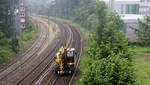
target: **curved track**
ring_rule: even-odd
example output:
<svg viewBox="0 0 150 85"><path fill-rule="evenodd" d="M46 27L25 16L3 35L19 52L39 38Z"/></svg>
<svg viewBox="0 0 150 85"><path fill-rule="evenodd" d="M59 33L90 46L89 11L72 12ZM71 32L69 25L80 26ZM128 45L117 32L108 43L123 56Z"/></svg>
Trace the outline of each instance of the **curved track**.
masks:
<svg viewBox="0 0 150 85"><path fill-rule="evenodd" d="M42 55L41 57L41 55L44 50L45 46L47 46L48 42L48 40L50 37L50 35L48 27L46 27L43 23L39 22L35 22L39 25L39 27L44 29L41 29L41 33L39 37L31 47L31 48L22 55L20 56L23 56L18 62L14 63L8 67L0 73L0 85L15 85L18 81L19 80L21 79L29 72L41 62L44 56ZM49 49L54 48L53 46L50 46ZM35 19L34 21L36 21Z"/></svg>
<svg viewBox="0 0 150 85"><path fill-rule="evenodd" d="M75 82L71 82L73 81L76 74L76 73L73 75L63 76L59 76L55 75L54 69L53 67L55 63L52 63L48 70L47 71L43 72L39 78L36 78L38 79L31 84L38 85L73 85L71 84ZM60 28L64 30L70 30L70 35L71 33L70 38L70 43L66 45L69 47L74 47L78 52L77 56L75 60L75 63L76 67L78 66L81 54L82 54L83 47L82 38L80 33L76 28L65 22L58 20L56 20L50 19L59 25L59 29ZM76 69L77 71L77 68Z"/></svg>
<svg viewBox="0 0 150 85"><path fill-rule="evenodd" d="M72 26L68 24L66 25L69 25L69 26L72 31L74 36L74 40L76 40L72 43L75 43L73 45L76 49L78 52L77 56L75 60L76 69L75 73L76 71L77 73L77 68L79 64L80 57L82 53L83 45L80 33L76 30L76 28ZM73 80L76 74L76 73L74 75L66 76L60 76L54 75L56 76L56 80L52 82L54 83L51 84L50 82L46 84L49 85L61 85L59 84L64 85L72 85L73 84Z"/></svg>
<svg viewBox="0 0 150 85"><path fill-rule="evenodd" d="M41 27L39 28L43 28L41 31L40 37L35 41L29 50L25 52L22 56L25 56L19 61L11 65L0 73L0 85L34 85L32 84L41 85L69 85L69 84L71 85L74 75L70 76L59 77L55 75L53 68L55 64L53 60L54 57L59 48L63 45L67 45L69 47L75 47L78 52L78 56L76 59L76 66L78 66L78 65L82 51L81 35L80 35L79 31L72 26L67 23L63 22L63 21L51 19L51 21L55 22L59 27L61 32L59 34L57 38L50 44L47 42L48 40L51 36L49 32L49 28L41 22L38 22L40 21L34 19L34 21Z"/></svg>

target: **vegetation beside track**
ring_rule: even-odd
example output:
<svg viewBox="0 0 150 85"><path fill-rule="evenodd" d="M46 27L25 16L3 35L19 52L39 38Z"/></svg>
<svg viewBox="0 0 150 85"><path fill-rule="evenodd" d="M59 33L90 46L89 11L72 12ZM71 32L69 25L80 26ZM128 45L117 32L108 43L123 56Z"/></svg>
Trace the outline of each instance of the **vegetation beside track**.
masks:
<svg viewBox="0 0 150 85"><path fill-rule="evenodd" d="M10 46L11 39L7 38L3 38L5 39L0 40L0 65L2 65L7 63L13 58L11 57L16 55L16 54L12 49L11 44Z"/></svg>
<svg viewBox="0 0 150 85"><path fill-rule="evenodd" d="M17 56L19 52L22 52L26 50L30 45L36 37L38 33L38 30L36 25L30 21L29 22L25 30L23 30L22 34L17 36L15 39L8 38L4 38L0 40L0 50L1 48L0 53L0 64L2 65L6 64L10 62L14 56ZM15 48L15 51L12 49Z"/></svg>
<svg viewBox="0 0 150 85"><path fill-rule="evenodd" d="M81 77L79 81L78 80L78 85L134 85L136 84L135 73L134 75L133 59L132 52L129 46L127 37L125 35L123 32L123 22L117 14L107 12L105 4L103 2L99 2L97 5L97 11L98 21L97 25L93 28L95 34L92 35L89 40L90 41L89 44L88 48L86 49L86 53L84 57L81 60L80 69L81 73Z"/></svg>
<svg viewBox="0 0 150 85"><path fill-rule="evenodd" d="M19 46L19 51L22 52L28 49L31 44L35 39L38 35L39 31L38 26L31 21L29 21L27 27L26 26L25 30L23 30L22 34L18 36L17 36L19 40L20 48Z"/></svg>
<svg viewBox="0 0 150 85"><path fill-rule="evenodd" d="M10 56L15 56L18 50L17 48L18 44L17 42L18 40L17 41L15 34L16 36L16 30L14 26L14 21L15 23L14 17L14 13L11 12L13 12L12 9L16 9L16 8L18 5L19 0L1 0L0 3L0 10L1 8L0 15L0 65L2 65L10 61L12 57Z"/></svg>

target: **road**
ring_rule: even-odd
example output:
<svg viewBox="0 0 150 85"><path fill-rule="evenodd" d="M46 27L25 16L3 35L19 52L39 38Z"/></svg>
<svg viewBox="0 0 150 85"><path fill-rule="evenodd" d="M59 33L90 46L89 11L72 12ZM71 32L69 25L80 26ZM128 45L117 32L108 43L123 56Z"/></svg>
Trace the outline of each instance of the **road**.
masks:
<svg viewBox="0 0 150 85"><path fill-rule="evenodd" d="M72 85L73 82L72 82L75 77L75 74L71 76L67 76L61 77L55 75L54 72L54 66L55 64L53 60L57 51L62 45L66 45L69 47L75 47L78 52L78 57L75 58L76 66L78 66L81 54L82 54L83 46L83 40L79 31L73 26L65 22L60 20L50 19L52 21L57 24L60 31L57 35L57 37L51 34L49 27L46 23L42 22L36 18L31 19L37 24L38 24L41 29L41 31L40 35L30 48L24 53L21 55L22 57L20 60L15 63L14 63L8 67L4 70L0 72L0 85L61 85ZM50 39L53 38L55 39Z"/></svg>

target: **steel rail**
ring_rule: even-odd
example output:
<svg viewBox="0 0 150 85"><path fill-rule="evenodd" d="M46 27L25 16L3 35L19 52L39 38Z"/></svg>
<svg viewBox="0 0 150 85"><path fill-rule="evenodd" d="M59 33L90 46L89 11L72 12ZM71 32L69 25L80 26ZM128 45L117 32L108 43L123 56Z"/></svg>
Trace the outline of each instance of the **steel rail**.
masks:
<svg viewBox="0 0 150 85"><path fill-rule="evenodd" d="M37 49L36 47L34 52L33 50L31 53L33 52L33 54L30 54L31 56L22 63L20 64L14 69L7 74L6 73L4 77L3 75L1 79L0 79L2 83L2 80L6 78L8 76L13 72L19 68L21 66L31 59L32 57L36 55L36 54L44 45L45 40L46 38L43 39L43 36L42 36L41 35L40 41L37 43L40 43L41 41L42 45ZM47 32L49 31L44 31ZM43 33L44 36L44 32ZM28 54L26 54L28 55L30 55Z"/></svg>
<svg viewBox="0 0 150 85"><path fill-rule="evenodd" d="M21 84L22 85L30 84L33 83L40 76L40 74L42 74L51 64L53 61L56 52L52 50L52 52L50 52L51 55L49 55L43 60L43 63L44 61L47 61L48 58L48 56L51 56L52 58L48 60L50 62L47 64L46 65L44 64L45 66L43 68L45 69L41 70L40 72L38 69L37 71L39 71L36 77L36 75L35 76L31 76L34 73L35 70L32 71L28 74L22 79L17 83L17 85ZM69 34L67 35L68 32L68 30L64 29L61 30L65 32L63 34L67 34L63 36L63 38L60 39L64 39L64 44L67 41L66 39L67 39L67 36L69 36ZM61 46L61 43L60 43L60 46L56 42L57 48ZM33 69L36 69L41 66L40 66L42 63L40 63L36 68ZM68 39L68 42L70 42L72 38L70 40ZM51 53L53 52L54 54ZM70 30L70 32L72 31ZM31 78L33 79L31 80ZM30 83L29 80L30 80ZM71 44L71 43L70 43ZM56 47L55 47L56 48ZM54 49L55 50L55 49ZM33 81L32 81L33 80ZM28 82L28 83L27 83Z"/></svg>

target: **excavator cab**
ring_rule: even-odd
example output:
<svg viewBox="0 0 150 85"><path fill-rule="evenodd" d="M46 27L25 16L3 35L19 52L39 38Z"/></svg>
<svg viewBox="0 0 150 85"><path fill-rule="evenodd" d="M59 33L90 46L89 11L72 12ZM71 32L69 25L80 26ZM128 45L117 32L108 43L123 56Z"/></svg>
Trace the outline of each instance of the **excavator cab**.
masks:
<svg viewBox="0 0 150 85"><path fill-rule="evenodd" d="M55 69L55 73L60 75L67 74L73 74L75 69L74 63L74 59L76 55L75 49L73 48L68 48L62 47L64 48L60 48L59 52L57 53L55 59L54 60L56 64Z"/></svg>

